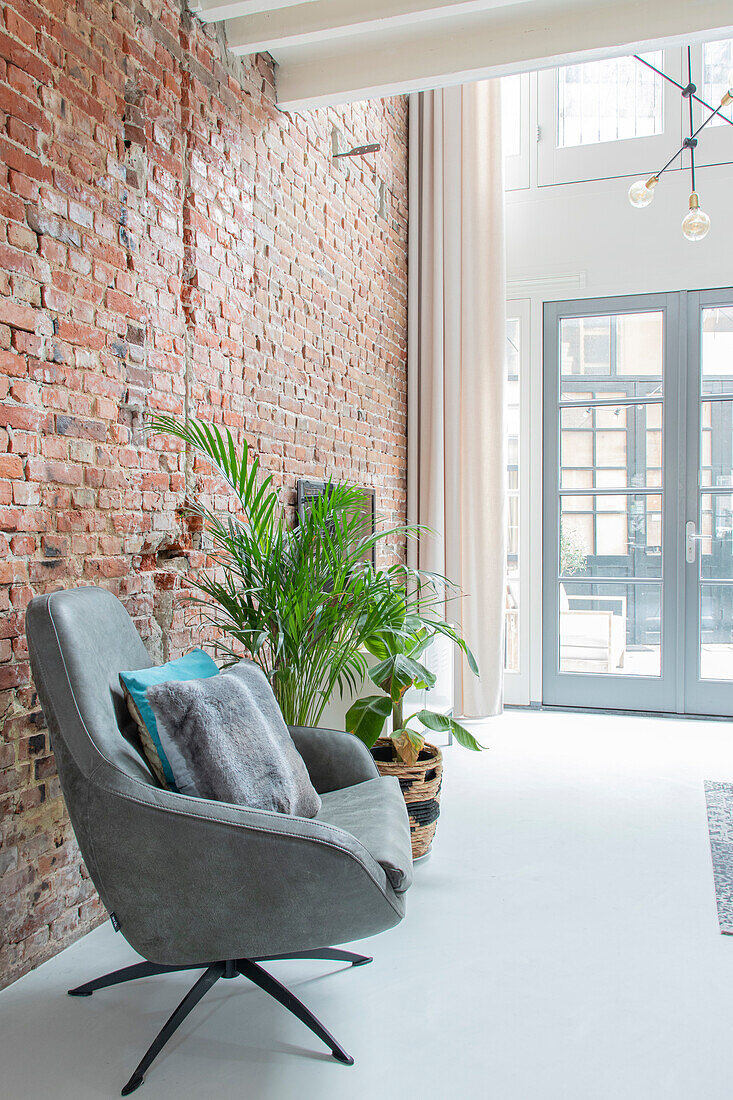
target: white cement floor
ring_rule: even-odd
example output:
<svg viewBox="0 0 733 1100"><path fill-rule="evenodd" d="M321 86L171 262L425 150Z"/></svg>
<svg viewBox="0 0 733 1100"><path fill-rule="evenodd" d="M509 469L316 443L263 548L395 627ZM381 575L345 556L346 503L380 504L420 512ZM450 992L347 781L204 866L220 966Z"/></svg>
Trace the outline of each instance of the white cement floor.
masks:
<svg viewBox="0 0 733 1100"><path fill-rule="evenodd" d="M482 738L492 749L479 758L455 747L447 752L443 810L433 855L419 866L403 925L364 944L375 963L353 971L319 963L280 963L272 968L309 1005L357 1059L351 1069L335 1063L303 1025L243 980L221 984L201 1003L146 1076L140 1100L245 1097L249 1100L456 1099L527 1100L729 1100L733 1094L733 940L718 932L706 825L703 778L733 781L733 728L730 724L514 711L486 725ZM33 1100L114 1097L192 978L189 974L140 981L76 1000L65 996L66 988L134 960L125 942L106 925L0 994L0 1096Z"/></svg>

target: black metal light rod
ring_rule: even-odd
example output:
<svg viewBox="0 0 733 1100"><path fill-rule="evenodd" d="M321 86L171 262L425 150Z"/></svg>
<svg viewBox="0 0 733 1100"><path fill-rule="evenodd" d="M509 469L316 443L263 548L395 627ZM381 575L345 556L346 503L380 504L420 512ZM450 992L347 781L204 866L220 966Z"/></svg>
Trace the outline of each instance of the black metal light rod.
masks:
<svg viewBox="0 0 733 1100"><path fill-rule="evenodd" d="M681 84L676 80L637 54L633 57L669 82L675 85L681 92L686 90L686 86ZM715 108L694 93L690 93L690 97L714 114L719 114L722 104ZM719 117L731 125L733 125L733 120L721 113Z"/></svg>
<svg viewBox="0 0 733 1100"><path fill-rule="evenodd" d="M688 143L683 143L661 170L655 173L658 179L672 164L688 146ZM698 134L710 123L713 117L719 112L720 108L717 108L702 122L687 141L692 139L696 139Z"/></svg>
<svg viewBox="0 0 733 1100"><path fill-rule="evenodd" d="M687 87L682 94L688 98L689 110L689 140L684 143L689 149L690 155L691 183L691 192L695 193L695 163L694 154L697 141L694 135L693 103L692 99L695 86L692 81L691 47L688 44L687 51L688 83Z"/></svg>
<svg viewBox="0 0 733 1100"><path fill-rule="evenodd" d="M683 144L674 154L663 167L662 169L655 173L657 179L669 168L680 155L683 151L685 147Z"/></svg>

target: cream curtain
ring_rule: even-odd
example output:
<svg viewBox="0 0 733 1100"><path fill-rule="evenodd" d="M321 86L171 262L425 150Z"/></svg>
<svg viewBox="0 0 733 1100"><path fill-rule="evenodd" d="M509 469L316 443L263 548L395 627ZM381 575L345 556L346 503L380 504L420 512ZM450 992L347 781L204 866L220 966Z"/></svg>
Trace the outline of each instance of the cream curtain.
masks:
<svg viewBox="0 0 733 1100"><path fill-rule="evenodd" d="M456 667L456 713L470 718L499 714L502 704L504 645L506 503L504 426L505 300L504 201L499 82L489 81L410 96L408 414L408 520L431 528L435 536L422 535L410 551L413 563L444 574L463 588L464 598L448 605L448 618L460 625L477 658L481 675L477 680L461 658Z"/></svg>

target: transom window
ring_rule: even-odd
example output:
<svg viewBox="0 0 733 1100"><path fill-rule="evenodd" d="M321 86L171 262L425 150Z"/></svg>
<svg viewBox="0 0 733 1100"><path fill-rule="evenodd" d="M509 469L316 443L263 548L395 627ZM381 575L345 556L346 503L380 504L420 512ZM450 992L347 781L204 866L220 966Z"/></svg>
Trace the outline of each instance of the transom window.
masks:
<svg viewBox="0 0 733 1100"><path fill-rule="evenodd" d="M537 140L537 184L541 186L653 173L667 160L689 130L688 107L679 90L633 56L578 63L560 68L502 78L503 138L507 190L530 187L529 144ZM733 38L692 45L693 79L703 100L716 108L733 80ZM727 119L733 121L733 104L728 104L710 124L716 132L706 131L696 152L699 167L732 161ZM687 50L670 49L638 55L682 85L686 82ZM694 126L699 126L710 112L694 102ZM537 127L535 132L528 105L530 97L536 100ZM687 167L687 158L683 157L669 169L674 172Z"/></svg>
<svg viewBox="0 0 733 1100"><path fill-rule="evenodd" d="M650 136L662 133L664 126L664 103L660 78L632 57L622 57L568 66L557 70L557 143L560 148ZM663 53L659 51L642 55L658 68L662 66Z"/></svg>
<svg viewBox="0 0 733 1100"><path fill-rule="evenodd" d="M730 74L733 69L733 40L723 40L704 44L702 54L703 81L701 94L703 99L714 107L718 105L721 99L729 87ZM723 119L718 116L711 121L710 125L726 125ZM731 118L733 105L729 105L721 111Z"/></svg>

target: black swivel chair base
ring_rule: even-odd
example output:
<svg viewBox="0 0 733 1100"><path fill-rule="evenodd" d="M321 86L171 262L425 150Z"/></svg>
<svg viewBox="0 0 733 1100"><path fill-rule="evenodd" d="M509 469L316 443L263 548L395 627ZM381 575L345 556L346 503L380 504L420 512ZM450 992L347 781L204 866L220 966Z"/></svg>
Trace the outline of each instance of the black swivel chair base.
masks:
<svg viewBox="0 0 733 1100"><path fill-rule="evenodd" d="M260 966L260 962L290 959L312 959L349 962L353 967L372 962L371 958L335 948L325 948L317 950L269 956L255 960L243 959L215 962L209 965L180 1003L158 1034L122 1091L122 1097L131 1094L143 1083L145 1073L168 1041L195 1006L220 978L229 979L243 975L289 1010L328 1046L336 1060L347 1065L352 1065L354 1060L309 1010L284 986ZM201 966L166 966L144 961L116 971L68 991L70 996L89 997L97 990L143 977L185 970L201 969Z"/></svg>

